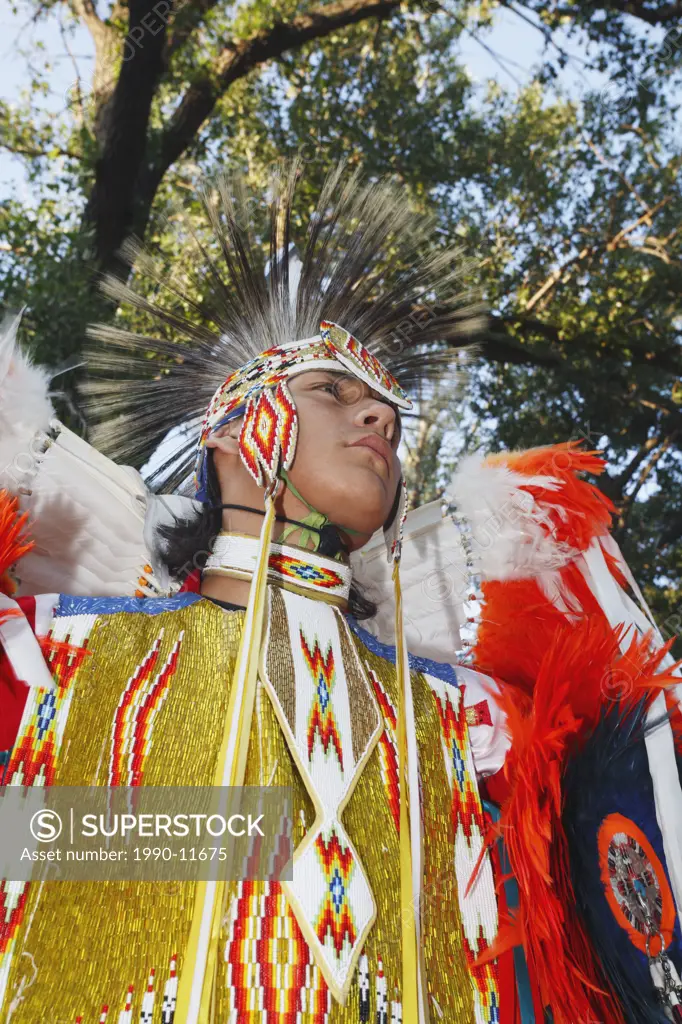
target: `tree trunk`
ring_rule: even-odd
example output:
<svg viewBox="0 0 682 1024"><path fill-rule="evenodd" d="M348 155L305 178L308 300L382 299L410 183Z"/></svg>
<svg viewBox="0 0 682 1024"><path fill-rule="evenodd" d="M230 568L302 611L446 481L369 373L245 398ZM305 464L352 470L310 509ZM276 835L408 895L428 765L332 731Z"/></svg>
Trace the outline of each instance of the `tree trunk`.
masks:
<svg viewBox="0 0 682 1024"><path fill-rule="evenodd" d="M120 73L113 92L107 103L106 124L101 152L95 167L95 182L84 213L84 227L94 234L94 256L98 270L126 277L129 268L118 252L122 242L138 223L146 224L148 209L138 210L138 182L144 169L151 107L165 65L164 56L168 20L174 0L129 0L129 29L123 47L123 56Z"/></svg>

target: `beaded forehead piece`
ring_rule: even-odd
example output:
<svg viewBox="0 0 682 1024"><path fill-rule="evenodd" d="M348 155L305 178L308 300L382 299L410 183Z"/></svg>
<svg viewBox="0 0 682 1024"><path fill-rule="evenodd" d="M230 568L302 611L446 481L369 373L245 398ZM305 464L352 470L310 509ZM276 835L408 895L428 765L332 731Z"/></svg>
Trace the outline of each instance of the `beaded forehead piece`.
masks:
<svg viewBox="0 0 682 1024"><path fill-rule="evenodd" d="M312 369L345 370L364 382L398 408L409 409L413 405L394 377L357 339L341 326L322 320L319 336L271 348L228 377L213 396L202 425L195 476L198 499L208 500L206 442L212 433L238 416L244 416L239 441L241 458L258 486L269 487L278 477L281 469L288 470L293 462L297 440L298 420L294 401L286 382L293 376Z"/></svg>

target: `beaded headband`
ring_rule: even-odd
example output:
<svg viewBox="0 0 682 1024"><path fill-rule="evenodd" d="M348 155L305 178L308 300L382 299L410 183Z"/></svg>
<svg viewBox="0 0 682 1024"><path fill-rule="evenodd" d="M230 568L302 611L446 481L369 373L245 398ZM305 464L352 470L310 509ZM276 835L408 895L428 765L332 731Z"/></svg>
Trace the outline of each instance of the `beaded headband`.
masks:
<svg viewBox="0 0 682 1024"><path fill-rule="evenodd" d="M331 322L322 321L318 336L269 349L229 376L214 394L203 422L195 473L198 500L207 500L207 475L206 442L214 431L239 416L244 416L239 441L240 455L247 469L258 485L268 489L279 478L281 470L288 470L293 462L297 437L297 414L294 401L286 381L293 376L310 369L344 369L366 383L399 408L408 409L413 405L398 383L375 356L345 329Z"/></svg>

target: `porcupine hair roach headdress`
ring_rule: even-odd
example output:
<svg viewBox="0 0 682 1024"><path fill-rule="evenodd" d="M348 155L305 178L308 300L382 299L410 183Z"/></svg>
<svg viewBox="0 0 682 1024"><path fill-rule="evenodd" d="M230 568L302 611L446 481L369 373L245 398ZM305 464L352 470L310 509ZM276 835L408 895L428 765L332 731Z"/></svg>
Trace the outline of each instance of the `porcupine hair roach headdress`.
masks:
<svg viewBox="0 0 682 1024"><path fill-rule="evenodd" d="M400 408L411 405L396 380L406 389L443 375L453 364L453 348L469 341L481 322L481 309L463 289L461 252L451 248L423 255L434 232L433 218L412 210L403 190L386 183L363 183L358 173L347 174L340 165L328 175L306 229L298 231L292 208L299 167L295 164L274 174L269 193L269 227L257 223L264 207L247 189L242 179L224 177L200 194L212 237L189 236L189 250L171 271L131 241L125 245L125 255L153 284L153 300L110 277L103 283L106 293L134 309L156 325L148 335L98 323L87 332L99 343L87 353L91 379L84 385L96 444L117 460L143 462L171 429L183 425L173 444L167 443L150 482L174 489L186 480L198 454L197 486L201 498L203 441L218 424L245 413L248 400L275 378L286 378L324 357L333 359L336 369L360 375ZM257 453L251 458L241 445L247 468L254 472ZM280 461L293 458L293 451L280 450Z"/></svg>
<svg viewBox="0 0 682 1024"><path fill-rule="evenodd" d="M207 466L205 443L210 434L232 419L242 417L239 446L242 461L265 492L265 513L237 659L219 771L222 785L242 785L254 705L276 488L294 459L298 418L287 379L306 370L323 368L354 375L398 409L412 406L404 390L436 376L441 380L453 363L453 348L469 340L480 323L480 310L461 289L462 265L457 249L429 250L434 220L413 211L403 191L386 183L364 183L338 166L327 178L307 228L299 233L292 210L298 167L280 170L271 184L268 240L258 224L259 207L240 180L222 179L201 197L212 232L209 240L190 239L194 254L177 261L171 273L130 243L124 254L151 278L157 298L152 302L121 282L107 280L107 293L155 321L153 335L136 334L116 327L97 325L89 333L101 345L89 354L90 370L109 379L89 381L90 413L102 423L92 439L116 458L139 461L150 455L160 440L177 426L177 444L156 469L156 480L175 487L186 479L194 461L197 497L206 500ZM403 727L399 744L399 770L407 800L401 803L401 900L408 913L403 919L403 986L407 1019L424 1019L424 993L418 955L420 876L421 847L417 766ZM385 533L389 557L393 557L396 616L396 665L401 693L399 716L403 725L414 721L398 569L405 489L400 483L401 506ZM183 988L179 1002L191 997ZM293 258L295 243L302 257Z"/></svg>

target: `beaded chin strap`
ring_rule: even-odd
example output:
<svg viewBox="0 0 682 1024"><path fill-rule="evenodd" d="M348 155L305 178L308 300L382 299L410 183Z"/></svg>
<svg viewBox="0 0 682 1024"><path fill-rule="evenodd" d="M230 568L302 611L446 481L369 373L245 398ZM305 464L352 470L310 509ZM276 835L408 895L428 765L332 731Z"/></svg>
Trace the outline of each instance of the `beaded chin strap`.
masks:
<svg viewBox="0 0 682 1024"><path fill-rule="evenodd" d="M212 398L202 428L195 475L198 500L207 501L206 441L215 430L243 415L238 447L242 461L257 484L264 488L264 518L260 535L257 563L251 584L214 786L243 786L262 639L268 565L277 493L283 485L291 487L287 474L294 460L298 429L297 410L286 380L309 369L345 369L400 408L409 409L413 406L398 383L369 351L343 327L323 320L319 336L270 349L229 376ZM419 914L422 872L417 746L411 684L403 621L399 571L403 524L407 512L406 489L402 481L399 507L385 535L388 559L394 563L393 577L396 603L396 665L400 680L399 739L400 792L408 797L400 801L400 860L403 943L403 1020L426 1024L427 1018L419 951ZM177 1024L194 1024L209 1017L226 887L224 882L198 882L187 960L180 980L176 1013Z"/></svg>

